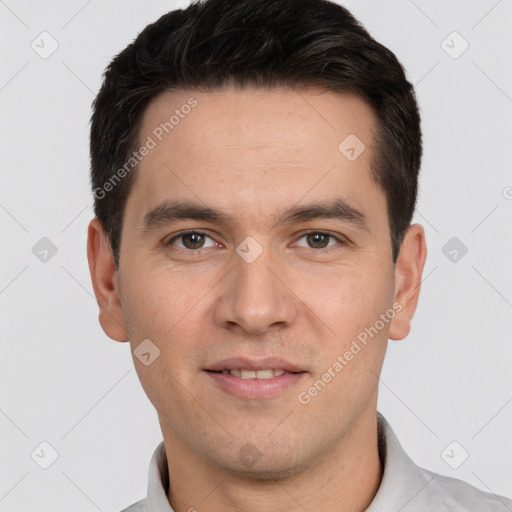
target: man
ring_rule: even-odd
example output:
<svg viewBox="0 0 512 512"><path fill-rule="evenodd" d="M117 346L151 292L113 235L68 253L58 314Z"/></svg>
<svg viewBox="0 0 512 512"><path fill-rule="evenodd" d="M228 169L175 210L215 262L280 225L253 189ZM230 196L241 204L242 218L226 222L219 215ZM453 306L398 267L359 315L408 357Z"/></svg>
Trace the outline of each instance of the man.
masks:
<svg viewBox="0 0 512 512"><path fill-rule="evenodd" d="M95 103L91 129L92 182L96 217L89 225L88 257L103 330L115 341L129 341L143 389L157 410L163 438L151 461L147 496L126 511L265 511L382 512L442 510L512 511L512 500L481 491L461 481L434 474L415 465L403 451L386 420L377 410L378 379L389 339L406 338L418 299L426 252L424 229L412 223L422 151L420 118L414 92L394 54L374 40L344 7L318 0L206 0L169 13L150 25L110 63Z"/></svg>

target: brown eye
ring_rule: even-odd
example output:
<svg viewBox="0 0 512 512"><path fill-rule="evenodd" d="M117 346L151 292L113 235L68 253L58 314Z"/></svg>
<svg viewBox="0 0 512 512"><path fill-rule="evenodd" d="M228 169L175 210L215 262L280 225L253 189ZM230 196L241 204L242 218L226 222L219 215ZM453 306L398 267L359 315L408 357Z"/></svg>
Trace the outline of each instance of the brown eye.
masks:
<svg viewBox="0 0 512 512"><path fill-rule="evenodd" d="M183 249L195 250L214 246L215 242L209 236L201 232L192 231L188 232L183 232L173 237L167 244L171 246L174 245ZM206 240L210 240L209 244Z"/></svg>
<svg viewBox="0 0 512 512"><path fill-rule="evenodd" d="M317 232L313 233L310 233L306 235L307 242L311 248L324 248L328 246L331 236L325 233Z"/></svg>
<svg viewBox="0 0 512 512"><path fill-rule="evenodd" d="M182 235L183 245L189 249L196 249L201 248L204 244L204 238L205 238L203 234L195 233L187 233L189 234Z"/></svg>
<svg viewBox="0 0 512 512"><path fill-rule="evenodd" d="M342 246L348 243L345 237L341 234L337 236L327 232L315 231L311 231L301 236L294 245L301 247L312 249L328 249L335 246Z"/></svg>

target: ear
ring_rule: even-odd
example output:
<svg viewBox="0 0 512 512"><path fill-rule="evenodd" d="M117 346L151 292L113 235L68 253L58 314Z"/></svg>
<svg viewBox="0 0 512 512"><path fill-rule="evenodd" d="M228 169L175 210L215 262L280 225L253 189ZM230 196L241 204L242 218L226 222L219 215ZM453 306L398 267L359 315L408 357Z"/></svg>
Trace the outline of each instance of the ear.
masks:
<svg viewBox="0 0 512 512"><path fill-rule="evenodd" d="M395 267L395 303L399 303L402 309L397 309L397 313L393 319L390 326L389 337L394 340L399 340L404 338L409 334L410 328L410 323L416 309L419 297L423 270L427 252L424 230L422 226L418 224L413 224L408 229L405 235L397 260Z"/></svg>
<svg viewBox="0 0 512 512"><path fill-rule="evenodd" d="M99 322L106 335L116 341L128 341L129 337L124 322L119 291L119 277L114 261L109 240L98 218L94 218L90 223L88 229L87 254L93 287L99 308Z"/></svg>

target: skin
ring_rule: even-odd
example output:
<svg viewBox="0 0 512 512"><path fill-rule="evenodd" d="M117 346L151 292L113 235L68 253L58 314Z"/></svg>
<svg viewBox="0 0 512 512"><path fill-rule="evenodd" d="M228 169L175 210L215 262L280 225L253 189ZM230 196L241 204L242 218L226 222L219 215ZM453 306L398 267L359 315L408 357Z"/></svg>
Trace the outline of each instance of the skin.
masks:
<svg viewBox="0 0 512 512"><path fill-rule="evenodd" d="M397 340L407 336L418 299L426 252L424 230L419 224L409 226L397 263L393 264L385 195L371 176L372 132L376 118L370 106L355 94L309 89L299 92L283 89L261 90L228 88L214 92L182 91L165 92L150 103L141 122L141 142L193 95L199 103L142 161L124 213L119 269L115 268L108 240L97 219L91 221L88 234L88 258L101 326L111 339L130 342L132 351L146 338L160 348L160 356L147 366L134 356L134 363L145 392L157 410L169 464L170 479L169 502L176 512L192 509L216 511L360 511L369 506L378 489L383 472L378 453L376 416L378 381L389 338ZM250 357L279 356L304 369L299 383L270 399L236 398L215 385L203 369L233 355ZM227 224L186 219L163 224L142 235L144 215L165 200L185 200L232 214L233 222ZM323 218L275 224L274 213L299 205L328 201L340 197L365 214L368 230L342 219ZM374 324L396 302L402 310L305 406L296 397L316 382L350 346L360 332ZM367 150L351 162L337 148L350 133L365 143ZM237 254L236 247L249 235L262 247L262 254L250 264ZM168 241L186 228L205 233L204 249L190 249L190 237ZM247 442L255 446L262 457L252 466L244 465L237 456ZM311 246L310 232L325 232L337 238L319 237L324 242Z"/></svg>

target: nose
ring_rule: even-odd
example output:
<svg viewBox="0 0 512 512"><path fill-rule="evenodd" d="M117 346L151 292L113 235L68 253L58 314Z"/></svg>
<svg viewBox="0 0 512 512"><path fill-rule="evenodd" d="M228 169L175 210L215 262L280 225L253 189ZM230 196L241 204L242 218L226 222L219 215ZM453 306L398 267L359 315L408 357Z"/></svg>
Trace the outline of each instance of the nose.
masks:
<svg viewBox="0 0 512 512"><path fill-rule="evenodd" d="M267 247L256 260L249 262L237 255L234 256L233 268L222 282L219 296L215 310L216 322L222 326L240 334L261 334L273 330L288 327L293 324L297 316L299 307L298 300L286 278L285 264L272 257L270 251Z"/></svg>

